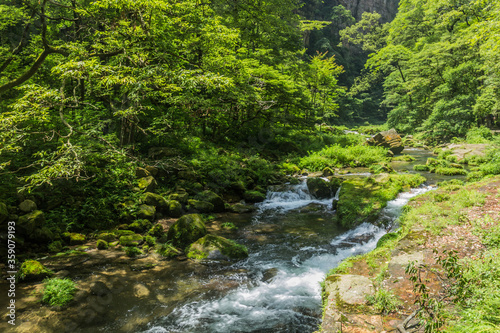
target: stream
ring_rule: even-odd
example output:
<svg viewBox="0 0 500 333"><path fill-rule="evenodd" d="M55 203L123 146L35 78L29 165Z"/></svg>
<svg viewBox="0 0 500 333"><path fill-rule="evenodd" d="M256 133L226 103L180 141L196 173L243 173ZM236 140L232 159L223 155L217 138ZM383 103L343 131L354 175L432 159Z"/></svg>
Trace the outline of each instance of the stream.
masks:
<svg viewBox="0 0 500 333"><path fill-rule="evenodd" d="M270 333L275 332L314 332L321 323L321 283L329 270L337 266L343 259L373 250L381 237L395 227L403 206L413 197L430 190L435 182L457 177L438 176L422 172L429 179L426 185L401 194L380 212L378 224L363 223L353 230L342 229L330 221L335 213L331 206L335 197L323 200L314 199L309 193L304 178L299 185L283 185L270 187L265 201L257 205L257 212L244 214L221 214L213 221L206 224L209 231L244 244L249 249L249 258L236 262L163 260L150 270L135 270L131 267L142 261L121 257L91 266L87 269L83 266L75 267L69 275L87 288L94 281L105 281L112 293L108 301L104 301L95 296L86 296L85 307L67 316L66 321L76 323L74 331L66 325L68 332L137 332L145 333L238 332ZM412 170L413 164L422 164L432 154L422 149L413 149L403 152L416 158L415 162L393 162L393 167L398 171ZM365 177L370 174L365 170L356 170L350 176ZM227 230L219 227L225 223L233 223L237 228L233 230Z"/></svg>

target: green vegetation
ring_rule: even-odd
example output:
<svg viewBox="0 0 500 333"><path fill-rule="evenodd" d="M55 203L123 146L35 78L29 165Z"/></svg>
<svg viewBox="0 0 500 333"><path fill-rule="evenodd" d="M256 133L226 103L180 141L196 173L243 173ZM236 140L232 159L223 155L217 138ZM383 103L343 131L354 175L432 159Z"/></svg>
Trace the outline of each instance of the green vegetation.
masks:
<svg viewBox="0 0 500 333"><path fill-rule="evenodd" d="M53 275L52 271L48 269L39 262L35 260L25 260L22 264L17 274L17 278L20 280L29 281L35 281L42 280L47 277Z"/></svg>
<svg viewBox="0 0 500 333"><path fill-rule="evenodd" d="M226 257L232 259L242 259L248 257L248 249L243 245L239 244L232 240L221 237L208 234L190 245L186 249L186 254L188 258L199 259L199 260L209 258L213 253L218 253L216 256L221 254Z"/></svg>
<svg viewBox="0 0 500 333"><path fill-rule="evenodd" d="M42 302L52 306L62 306L66 305L73 300L74 295L77 289L76 287L76 283L70 279L51 278L44 281L44 286Z"/></svg>
<svg viewBox="0 0 500 333"><path fill-rule="evenodd" d="M388 313L396 311L402 304L401 300L400 300L389 290L379 287L374 295L368 295L367 298L368 304L373 306L376 311L383 313Z"/></svg>
<svg viewBox="0 0 500 333"><path fill-rule="evenodd" d="M170 244L168 243L164 243L166 244L162 244L157 250L157 253L164 257L169 258L177 256L181 254L181 251L177 249Z"/></svg>
<svg viewBox="0 0 500 333"><path fill-rule="evenodd" d="M140 249L134 246L128 246L130 247L125 247L124 250L127 256L131 257L135 257L139 255L142 255L143 253Z"/></svg>
<svg viewBox="0 0 500 333"><path fill-rule="evenodd" d="M415 174L404 174L396 175L382 174L377 176L349 179L343 182L337 206L337 216L339 221L342 226L350 228L362 222L375 220L378 211L382 208L386 206L387 202L395 198L400 191L412 188L421 184L426 180L423 176Z"/></svg>
<svg viewBox="0 0 500 333"><path fill-rule="evenodd" d="M376 147L360 145L344 147L337 144L325 148L321 151L312 153L300 160L299 167L305 168L311 171L321 171L327 167L333 168L336 167L366 167L372 164L383 161L388 161L387 150L381 147Z"/></svg>

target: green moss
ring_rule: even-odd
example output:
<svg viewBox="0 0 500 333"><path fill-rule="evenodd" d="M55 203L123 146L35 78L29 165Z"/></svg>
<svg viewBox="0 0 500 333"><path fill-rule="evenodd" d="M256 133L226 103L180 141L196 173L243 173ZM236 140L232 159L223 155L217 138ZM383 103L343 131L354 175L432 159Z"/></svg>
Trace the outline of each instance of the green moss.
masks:
<svg viewBox="0 0 500 333"><path fill-rule="evenodd" d="M467 171L463 169L459 168L451 167L438 167L435 169L435 173L441 175L466 175L467 173Z"/></svg>
<svg viewBox="0 0 500 333"><path fill-rule="evenodd" d="M135 234L133 231L129 230L116 230L113 232L118 238L122 236L127 236Z"/></svg>
<svg viewBox="0 0 500 333"><path fill-rule="evenodd" d="M411 162L415 160L415 158L409 155L401 155L392 158L392 161L400 161Z"/></svg>
<svg viewBox="0 0 500 333"><path fill-rule="evenodd" d="M63 279L57 278L53 278L51 279L46 279L44 282L44 289L43 293L42 302L52 306L63 306L67 304L73 300L74 295L76 291L76 283L71 280L67 278Z"/></svg>
<svg viewBox="0 0 500 333"><path fill-rule="evenodd" d="M125 246L136 246L142 243L143 242L143 238L142 236L137 234L132 234L134 235L121 236L119 240L120 241L120 245Z"/></svg>
<svg viewBox="0 0 500 333"><path fill-rule="evenodd" d="M225 209L224 202L222 198L220 196L213 192L208 190L197 194L195 197L195 199L211 203L214 206L213 211L216 212L223 212Z"/></svg>
<svg viewBox="0 0 500 333"><path fill-rule="evenodd" d="M160 238L164 235L164 231L162 225L158 224L155 224L148 232L148 234L156 238Z"/></svg>
<svg viewBox="0 0 500 333"><path fill-rule="evenodd" d="M145 219L134 220L131 224L129 224L127 228L137 233L141 233L151 228L152 224L149 220Z"/></svg>
<svg viewBox="0 0 500 333"><path fill-rule="evenodd" d="M187 247L186 254L188 258L197 259L204 259L210 257L213 252L218 250L222 255L232 259L240 259L248 257L248 251L246 247L231 240L218 236L208 234Z"/></svg>
<svg viewBox="0 0 500 333"><path fill-rule="evenodd" d="M156 238L149 235L146 235L144 239L145 243L151 247L155 246L156 244Z"/></svg>
<svg viewBox="0 0 500 333"><path fill-rule="evenodd" d="M167 243L162 245L157 249L157 253L164 257L169 258L177 256L181 254L182 252L170 244Z"/></svg>
<svg viewBox="0 0 500 333"><path fill-rule="evenodd" d="M134 246L129 246L131 247L125 247L124 249L127 256L132 257L137 257L135 256L140 255L144 253L138 248Z"/></svg>
<svg viewBox="0 0 500 333"><path fill-rule="evenodd" d="M199 239L207 234L207 231L202 217L198 214L189 214L183 216L172 225L169 229L167 235L167 240L171 241L172 245L176 247L183 248Z"/></svg>
<svg viewBox="0 0 500 333"><path fill-rule="evenodd" d="M105 240L99 239L97 242L97 249L102 250L108 249L109 248L109 244Z"/></svg>
<svg viewBox="0 0 500 333"><path fill-rule="evenodd" d="M395 241L400 236L396 233L387 233L380 238L377 243L377 247L379 248L386 245L388 242Z"/></svg>
<svg viewBox="0 0 500 333"><path fill-rule="evenodd" d="M264 201L266 198L266 194L262 192L253 190L255 191L245 191L243 195L244 200L250 203L255 203Z"/></svg>
<svg viewBox="0 0 500 333"><path fill-rule="evenodd" d="M387 202L394 199L397 195L401 191L416 187L426 181L423 176L416 174L406 174L394 175L382 174L375 177L369 177L362 179L349 179L344 182L341 189L337 206L337 213L340 224L345 227L351 228L365 221L374 221L380 209L386 206Z"/></svg>
<svg viewBox="0 0 500 333"><path fill-rule="evenodd" d="M84 234L76 233L71 233L67 232L62 234L63 238L63 239L71 245L79 245L85 243L86 239L86 237Z"/></svg>
<svg viewBox="0 0 500 333"><path fill-rule="evenodd" d="M430 169L431 168L427 165L414 165L413 168L414 171L429 171Z"/></svg>
<svg viewBox="0 0 500 333"><path fill-rule="evenodd" d="M25 260L21 266L17 274L18 280L29 281L37 281L42 280L47 277L53 275L52 271L48 269L39 262L35 260Z"/></svg>
<svg viewBox="0 0 500 333"><path fill-rule="evenodd" d="M100 233L97 237L98 240L103 240L107 242L111 242L116 240L116 235L110 232L102 232L104 233Z"/></svg>
<svg viewBox="0 0 500 333"><path fill-rule="evenodd" d="M214 212L214 205L210 203L205 201L201 201L192 199L189 199L188 202L189 207L195 210L200 213L209 213Z"/></svg>

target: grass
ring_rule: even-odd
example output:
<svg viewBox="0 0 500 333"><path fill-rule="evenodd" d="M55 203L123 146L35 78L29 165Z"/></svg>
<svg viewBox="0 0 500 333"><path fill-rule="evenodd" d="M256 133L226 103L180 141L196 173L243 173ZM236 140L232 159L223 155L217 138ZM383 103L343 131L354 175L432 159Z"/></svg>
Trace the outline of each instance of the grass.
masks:
<svg viewBox="0 0 500 333"><path fill-rule="evenodd" d="M387 289L380 287L382 288L378 288L374 295L367 295L366 300L367 298L368 304L373 306L376 311L386 314L392 312L396 311L402 304L401 300L397 296L393 294L391 290Z"/></svg>
<svg viewBox="0 0 500 333"><path fill-rule="evenodd" d="M320 151L311 153L307 156L300 159L298 166L315 172L320 171L327 167L333 168L338 167L367 167L373 164L381 162L388 162L387 149L380 147L376 147L361 145L357 145L345 147L336 144L325 148Z"/></svg>
<svg viewBox="0 0 500 333"><path fill-rule="evenodd" d="M44 280L44 288L42 300L43 303L53 306L63 306L67 304L73 300L74 295L76 291L76 283L71 280L67 278L63 279L57 278L52 278Z"/></svg>

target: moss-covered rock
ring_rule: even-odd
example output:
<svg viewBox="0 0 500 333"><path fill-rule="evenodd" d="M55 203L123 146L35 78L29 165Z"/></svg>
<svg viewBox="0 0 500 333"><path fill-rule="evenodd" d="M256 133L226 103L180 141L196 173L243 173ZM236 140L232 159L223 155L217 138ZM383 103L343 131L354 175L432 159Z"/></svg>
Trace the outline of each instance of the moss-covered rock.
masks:
<svg viewBox="0 0 500 333"><path fill-rule="evenodd" d="M229 207L229 211L240 214L253 212L257 209L255 206L251 205L246 205L241 203L237 203L233 205L230 205Z"/></svg>
<svg viewBox="0 0 500 333"><path fill-rule="evenodd" d="M102 250L104 250L109 248L109 243L104 240L100 239L98 240L96 245L97 249Z"/></svg>
<svg viewBox="0 0 500 333"><path fill-rule="evenodd" d="M76 233L72 233L66 232L62 234L64 240L71 245L80 245L86 242L86 237L84 234Z"/></svg>
<svg viewBox="0 0 500 333"><path fill-rule="evenodd" d="M168 214L170 217L177 218L182 216L182 206L180 202L175 200L169 200L168 203Z"/></svg>
<svg viewBox="0 0 500 333"><path fill-rule="evenodd" d="M25 213L29 213L33 211L37 210L37 206L35 202L27 199L28 200L24 200L19 206L19 209L23 212Z"/></svg>
<svg viewBox="0 0 500 333"><path fill-rule="evenodd" d="M100 233L97 237L98 240L103 240L107 242L111 242L116 240L116 238L117 238L115 234L110 232L102 232L104 233Z"/></svg>
<svg viewBox="0 0 500 333"><path fill-rule="evenodd" d="M142 233L150 229L152 225L152 224L149 220L143 219L138 219L140 220L136 220L128 226L128 229L133 231L137 233Z"/></svg>
<svg viewBox="0 0 500 333"><path fill-rule="evenodd" d="M130 235L122 236L119 238L120 244L120 245L125 246L136 246L140 245L143 241L143 237L141 235L137 234L134 234Z"/></svg>
<svg viewBox="0 0 500 333"><path fill-rule="evenodd" d="M334 176L335 172L330 168L329 167L325 167L322 172L322 176L325 177L327 177Z"/></svg>
<svg viewBox="0 0 500 333"><path fill-rule="evenodd" d="M214 212L223 212L225 209L224 202L222 198L214 192L208 190L197 194L194 198L201 201L205 201L211 203L214 207Z"/></svg>
<svg viewBox="0 0 500 333"><path fill-rule="evenodd" d="M142 198L142 202L147 205L154 206L160 211L167 212L168 212L168 203L166 199L162 196L151 192L145 192Z"/></svg>
<svg viewBox="0 0 500 333"><path fill-rule="evenodd" d="M168 200L174 200L179 202L182 204L187 204L188 202L189 195L187 192L183 191L181 192L174 193L168 196Z"/></svg>
<svg viewBox="0 0 500 333"><path fill-rule="evenodd" d="M153 206L148 205L144 204L142 204L138 206L137 217L139 219L144 219L152 221L154 219L156 212L156 208Z"/></svg>
<svg viewBox="0 0 500 333"><path fill-rule="evenodd" d="M157 185L157 183L153 176L147 176L149 177L140 178L138 182L138 186L141 191L146 192L153 192L155 189Z"/></svg>
<svg viewBox="0 0 500 333"><path fill-rule="evenodd" d="M157 253L164 257L169 258L177 256L182 254L182 252L178 249L171 245L167 243L162 245L157 249Z"/></svg>
<svg viewBox="0 0 500 333"><path fill-rule="evenodd" d="M129 230L116 230L112 232L118 237L118 238L122 236L127 236L135 234L133 231Z"/></svg>
<svg viewBox="0 0 500 333"><path fill-rule="evenodd" d="M248 257L248 251L246 247L231 240L218 236L207 234L207 235L199 239L187 247L186 254L188 258L197 259L242 259Z"/></svg>
<svg viewBox="0 0 500 333"><path fill-rule="evenodd" d="M20 216L17 225L23 234L30 236L34 234L35 230L43 228L45 224L45 219L44 214L41 210L37 210L30 213Z"/></svg>
<svg viewBox="0 0 500 333"><path fill-rule="evenodd" d="M148 232L148 234L154 237L159 239L160 238L164 235L164 230L162 225L158 224L155 224Z"/></svg>
<svg viewBox="0 0 500 333"><path fill-rule="evenodd" d="M201 213L209 213L214 212L214 205L208 202L191 199L189 199L188 202L189 208L193 209L198 212Z"/></svg>
<svg viewBox="0 0 500 333"><path fill-rule="evenodd" d="M22 281L40 281L48 277L53 275L52 271L48 269L39 262L35 260L26 260L21 266L16 276Z"/></svg>
<svg viewBox="0 0 500 333"><path fill-rule="evenodd" d="M251 203L256 203L264 201L266 198L266 194L259 191L252 190L254 191L245 191L243 195L243 199L244 198L246 202Z"/></svg>
<svg viewBox="0 0 500 333"><path fill-rule="evenodd" d="M170 227L167 234L167 239L171 242L173 246L183 248L199 239L207 234L206 228L202 218L199 214L189 214L183 216Z"/></svg>

